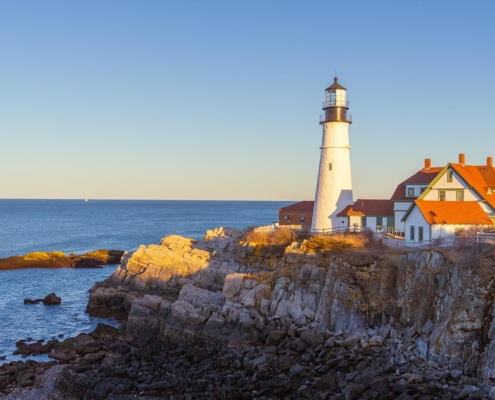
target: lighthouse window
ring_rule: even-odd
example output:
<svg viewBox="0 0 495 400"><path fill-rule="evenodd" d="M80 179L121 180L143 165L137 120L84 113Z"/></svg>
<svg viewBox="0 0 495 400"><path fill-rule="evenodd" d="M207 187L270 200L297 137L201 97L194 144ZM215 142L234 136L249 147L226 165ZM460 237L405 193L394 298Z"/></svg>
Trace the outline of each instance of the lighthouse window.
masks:
<svg viewBox="0 0 495 400"><path fill-rule="evenodd" d="M329 171L332 171L332 163L329 163Z"/></svg>

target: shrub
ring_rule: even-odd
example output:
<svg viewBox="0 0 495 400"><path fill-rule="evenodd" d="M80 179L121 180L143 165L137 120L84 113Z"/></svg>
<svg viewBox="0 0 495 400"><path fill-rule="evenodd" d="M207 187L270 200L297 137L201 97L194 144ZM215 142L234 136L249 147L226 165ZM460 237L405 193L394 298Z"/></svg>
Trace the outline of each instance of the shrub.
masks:
<svg viewBox="0 0 495 400"><path fill-rule="evenodd" d="M369 242L369 238L364 234L348 234L340 233L329 236L315 235L303 242L303 249L307 251L320 252L324 252L332 250L341 250L352 247L353 248L364 248Z"/></svg>
<svg viewBox="0 0 495 400"><path fill-rule="evenodd" d="M270 232L262 231L252 231L247 234L244 239L249 242L264 246L286 246L293 242L297 240L297 235L292 231L288 229L280 228Z"/></svg>

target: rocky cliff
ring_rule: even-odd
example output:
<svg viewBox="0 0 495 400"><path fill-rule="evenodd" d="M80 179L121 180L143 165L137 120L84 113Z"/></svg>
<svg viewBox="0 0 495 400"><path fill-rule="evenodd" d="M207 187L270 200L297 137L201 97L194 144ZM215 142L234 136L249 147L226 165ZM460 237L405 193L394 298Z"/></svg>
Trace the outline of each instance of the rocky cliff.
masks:
<svg viewBox="0 0 495 400"><path fill-rule="evenodd" d="M121 318L127 316L126 335L128 340L168 337L201 337L274 345L283 350L298 351L297 341L302 340L301 348L310 349L310 355L303 367L325 372L329 363L326 343L330 340L339 347L352 350L350 358L360 360L364 351L375 355L374 376L386 374L388 388L377 392L368 385L363 389L348 375L340 385L340 393L351 399L353 390L372 397L375 393L423 395L450 393L452 398L495 396L495 317L493 279L495 269L493 253L470 249L453 250L448 252L423 251L400 256L387 254L387 248L339 250L323 252L307 250L304 241L291 244L280 254L242 240L243 232L221 228L207 233L202 243L176 236L165 237L159 246L142 247L134 254L126 256L122 265L107 281L93 287L87 311L106 315L113 308ZM342 354L334 353L339 360L329 364L349 368L349 360L341 359ZM355 362L350 371L359 370Z"/></svg>
<svg viewBox="0 0 495 400"><path fill-rule="evenodd" d="M466 248L448 251L424 251L402 255L390 254L388 248L371 240L362 246L353 246L348 237L299 239L288 245L271 246L246 240L246 233L227 228L219 228L208 232L201 242L173 235L163 238L159 245L142 246L136 252L125 254L119 268L106 281L96 284L91 291L87 312L97 315L113 316L124 320L120 331L108 329L110 338L98 332L73 339L71 346L58 346L52 357L69 365L56 379L51 399L114 399L168 397L176 399L205 398L233 399L270 398L363 399L438 399L495 398L495 319L493 279L495 254L494 250Z"/></svg>

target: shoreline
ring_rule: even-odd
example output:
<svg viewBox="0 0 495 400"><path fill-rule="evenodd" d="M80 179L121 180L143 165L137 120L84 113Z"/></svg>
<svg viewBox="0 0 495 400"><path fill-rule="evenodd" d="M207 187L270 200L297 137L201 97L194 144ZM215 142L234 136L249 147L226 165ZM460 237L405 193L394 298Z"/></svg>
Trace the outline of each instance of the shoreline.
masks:
<svg viewBox="0 0 495 400"><path fill-rule="evenodd" d="M114 265L119 264L121 259L125 252L121 250L110 250L100 249L79 255L71 253L68 255L60 251L46 252L32 252L25 255L13 256L4 258L0 258L0 271L12 270L30 268L56 269L59 268L101 268L102 265Z"/></svg>

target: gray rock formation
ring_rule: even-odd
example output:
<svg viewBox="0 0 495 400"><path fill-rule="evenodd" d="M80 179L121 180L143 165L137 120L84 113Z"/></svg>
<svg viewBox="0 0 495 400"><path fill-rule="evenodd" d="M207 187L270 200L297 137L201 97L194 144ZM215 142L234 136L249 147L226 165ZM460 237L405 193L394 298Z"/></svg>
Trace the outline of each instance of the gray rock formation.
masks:
<svg viewBox="0 0 495 400"><path fill-rule="evenodd" d="M421 395L420 381L445 381L444 389L462 383L456 398L474 396L480 389L489 394L495 382L495 312L493 301L493 260L487 256L450 252L447 256L433 251L410 253L397 266L382 252L346 251L323 254L306 251L303 245L295 243L287 247L283 254L265 251L255 244L242 241L243 233L226 227L207 232L201 243L174 235L165 237L159 245L141 246L134 254L125 254L121 265L112 276L92 289L88 306L88 313L126 318L126 340L168 337L211 338L244 343L264 343L277 346L291 338L290 348L295 351L336 346L340 348L382 352L386 348L386 359L380 368L402 377L395 381L372 381L364 384L359 379L345 389L349 392L345 398L355 398L351 393L360 393L361 385L379 394L388 394L392 385L396 394L407 393L414 384ZM262 354L251 362L256 369L267 363L267 355ZM297 365L286 359L289 374L297 374ZM325 366L341 363L338 353L335 360L327 360ZM311 389L300 387L301 393Z"/></svg>

